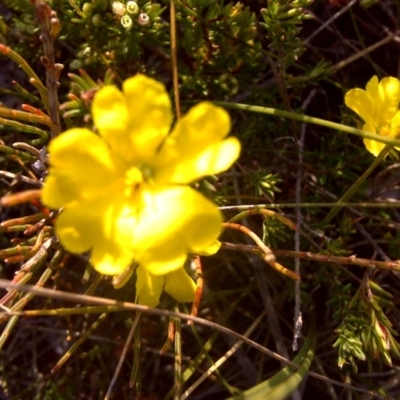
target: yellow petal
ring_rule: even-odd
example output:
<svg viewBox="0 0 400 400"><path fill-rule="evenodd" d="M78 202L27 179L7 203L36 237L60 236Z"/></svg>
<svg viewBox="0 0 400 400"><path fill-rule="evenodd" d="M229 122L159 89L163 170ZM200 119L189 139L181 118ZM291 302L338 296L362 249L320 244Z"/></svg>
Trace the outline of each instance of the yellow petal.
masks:
<svg viewBox="0 0 400 400"><path fill-rule="evenodd" d="M375 156L377 156L385 146L385 144L384 143L369 139L363 139L364 144L367 150ZM364 125L363 130L367 132L373 132L374 127L369 123L368 123Z"/></svg>
<svg viewBox="0 0 400 400"><path fill-rule="evenodd" d="M57 235L59 238L61 243L65 249L73 253L82 253L88 251L93 247L97 240L101 229L101 219L100 217L104 211L104 208L99 205L98 202L83 202L66 209L58 216L55 225Z"/></svg>
<svg viewBox="0 0 400 400"><path fill-rule="evenodd" d="M146 269L139 266L136 272L137 276L136 285L136 301L140 304L145 305L151 307L155 307L158 305L160 296L161 296L165 280L165 276L158 276L150 274Z"/></svg>
<svg viewBox="0 0 400 400"><path fill-rule="evenodd" d="M48 175L45 179L44 185L41 191L41 197L42 203L46 206L50 208L57 209L62 207L67 204L76 200L79 196L77 188L72 183L71 185L70 180L61 178L52 173L51 168Z"/></svg>
<svg viewBox="0 0 400 400"><path fill-rule="evenodd" d="M391 137L399 137L400 135L400 110L398 110L393 118L391 122L391 128L392 132L391 133Z"/></svg>
<svg viewBox="0 0 400 400"><path fill-rule="evenodd" d="M196 253L200 255L210 256L215 254L216 253L217 253L221 246L221 242L215 239L213 243L212 243L206 248L200 252Z"/></svg>
<svg viewBox="0 0 400 400"><path fill-rule="evenodd" d="M213 243L220 233L222 228L222 217L215 205L196 191L188 187L168 187L163 188L143 190L137 223L134 227L133 241L134 251L138 262L152 274L163 275L179 268L184 264L188 252L197 253L204 251Z"/></svg>
<svg viewBox="0 0 400 400"><path fill-rule="evenodd" d="M385 144L374 140L368 139L363 139L363 141L367 150L375 156L375 157L378 156L385 146Z"/></svg>
<svg viewBox="0 0 400 400"><path fill-rule="evenodd" d="M193 280L183 268L180 268L172 272L171 272L165 276L165 285L164 290L171 296L175 299L180 302L193 302L196 290L196 285Z"/></svg>
<svg viewBox="0 0 400 400"><path fill-rule="evenodd" d="M396 138L400 138L400 111L397 111L397 112L395 116L392 120L390 127L390 137ZM400 147L394 147L398 150L400 150Z"/></svg>
<svg viewBox="0 0 400 400"><path fill-rule="evenodd" d="M158 171L155 177L155 181L162 182L180 184L187 184L206 176L220 173L229 169L239 156L241 147L239 140L234 137L233 137L211 145L201 151L195 152L186 152L176 158L176 162L170 162Z"/></svg>
<svg viewBox="0 0 400 400"><path fill-rule="evenodd" d="M116 195L109 200L109 204L102 213L97 216L101 219L101 225L92 251L91 262L95 269L102 274L113 275L121 273L135 261L135 255L132 248L133 235L135 234L133 227L136 223L137 215L136 202L128 203L124 197Z"/></svg>
<svg viewBox="0 0 400 400"><path fill-rule="evenodd" d="M112 184L123 172L122 166L113 159L108 147L104 140L87 129L72 129L67 131L51 141L49 148L50 160L50 170L42 191L42 199L45 205L51 208L58 208L67 206L71 202L94 198L106 191L108 186Z"/></svg>
<svg viewBox="0 0 400 400"><path fill-rule="evenodd" d="M379 132L381 136L396 138L400 133L400 111L398 111L395 116L392 120L390 124L382 127ZM372 153L375 157L384 149L385 145L384 143L369 139L363 139L364 143L368 151ZM365 124L363 128L364 131L371 132L372 128L369 124ZM400 149L399 147L394 147L398 150Z"/></svg>
<svg viewBox="0 0 400 400"><path fill-rule="evenodd" d="M193 170L197 171L197 175L202 177L206 175L217 174L229 169L239 156L241 146L239 140L234 137L229 137L229 138L212 146L204 151L198 156L197 160L186 160L190 163L187 167L188 170L193 164Z"/></svg>
<svg viewBox="0 0 400 400"><path fill-rule="evenodd" d="M126 101L126 106L129 113L128 123L126 128L129 139L132 144L130 151L134 152L139 162L146 164L153 159L160 146L170 131L172 120L172 116L170 99L163 84L143 75L137 75L123 82L123 90Z"/></svg>
<svg viewBox="0 0 400 400"><path fill-rule="evenodd" d="M126 101L124 96L116 87L110 86L105 86L96 93L92 105L92 114L94 122L100 134L105 140L116 154L128 164L135 162L135 155L129 143L129 138L127 130L129 115L130 110L127 109Z"/></svg>
<svg viewBox="0 0 400 400"><path fill-rule="evenodd" d="M238 157L240 152L240 142L235 138L222 139L227 135L230 129L230 119L225 110L210 103L204 102L192 108L178 123L172 134L166 141L158 157L159 166L155 180L161 182L167 182L181 184L189 183L205 176L222 172L228 169Z"/></svg>
<svg viewBox="0 0 400 400"><path fill-rule="evenodd" d="M124 243L120 243L109 238L101 236L101 233L98 233L98 236L92 250L90 262L99 273L107 275L115 275L119 274L129 267L133 261L133 254L129 250Z"/></svg>
<svg viewBox="0 0 400 400"><path fill-rule="evenodd" d="M367 83L366 90L374 105L374 112L373 117L376 122L376 126L380 127L389 123L394 117L398 110L400 99L400 82L397 78L389 77L383 78L378 84L378 78L375 76Z"/></svg>
<svg viewBox="0 0 400 400"><path fill-rule="evenodd" d="M186 149L188 147L193 147L190 145L196 145L202 147L206 147L212 143L216 143L227 136L231 127L229 114L224 109L209 102L201 102L190 109L186 115L178 122L171 136L174 140L178 148Z"/></svg>
<svg viewBox="0 0 400 400"><path fill-rule="evenodd" d="M345 98L345 104L351 109L355 112L366 122L370 121L374 114L374 105L372 100L365 90L357 88L356 89L352 89L346 93ZM374 126L372 133L375 133L375 128Z"/></svg>

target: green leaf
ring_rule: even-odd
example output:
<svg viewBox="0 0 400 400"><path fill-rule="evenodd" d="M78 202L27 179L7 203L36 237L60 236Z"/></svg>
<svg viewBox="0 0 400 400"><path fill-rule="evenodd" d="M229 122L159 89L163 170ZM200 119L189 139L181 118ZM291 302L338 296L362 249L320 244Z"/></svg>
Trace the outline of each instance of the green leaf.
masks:
<svg viewBox="0 0 400 400"><path fill-rule="evenodd" d="M293 392L303 380L307 373L313 359L316 341L315 331L313 326L310 331L304 344L298 355L294 358L293 362L300 366L298 369L290 366L285 367L279 372L267 380L237 395L226 400L258 400L264 398L270 400L283 400Z"/></svg>

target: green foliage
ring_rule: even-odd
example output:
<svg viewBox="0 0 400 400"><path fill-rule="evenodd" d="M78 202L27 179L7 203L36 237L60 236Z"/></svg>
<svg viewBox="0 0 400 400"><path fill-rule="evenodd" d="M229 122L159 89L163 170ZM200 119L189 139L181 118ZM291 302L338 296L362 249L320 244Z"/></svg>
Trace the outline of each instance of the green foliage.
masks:
<svg viewBox="0 0 400 400"><path fill-rule="evenodd" d="M71 92L68 95L69 100L60 105L60 109L63 113L63 117L64 119L76 117L82 117L86 123L90 117L91 104L94 96L100 87L100 84L95 82L85 71L81 69L78 75L74 73L69 74ZM113 84L112 76L107 72L103 84L108 85Z"/></svg>
<svg viewBox="0 0 400 400"><path fill-rule="evenodd" d="M271 247L277 248L279 247L278 242L284 242L290 239L290 235L289 234L282 223L276 219L271 217L265 217L263 224L263 234L262 238L264 243Z"/></svg>
<svg viewBox="0 0 400 400"><path fill-rule="evenodd" d="M223 96L228 95L234 95L243 88L245 82L251 81L251 74L260 67L262 60L260 52L261 48L257 33L256 16L249 8L240 3L235 4L219 1L188 1L188 6L178 3L177 21L180 25L183 32L183 36L179 43L182 53L180 69L185 86L191 89L192 93L202 93L206 96L214 96L218 93Z"/></svg>
<svg viewBox="0 0 400 400"><path fill-rule="evenodd" d="M393 260L400 259L400 229L397 205L399 181L396 157L386 157L349 201L354 202L388 202L380 208L346 207L327 223L325 219L330 210L317 204L335 202L355 183L375 159L366 151L361 138L333 129L249 110L253 105L304 114L362 129L363 122L343 104L343 95L349 88L364 87L373 74L396 76L397 70L392 61L397 48L380 27L396 32L399 13L390 2L363 0L337 18L331 17L345 6L343 1L279 0L236 2L225 0L175 0L178 89L184 110L203 99L246 104L249 108L231 109L232 134L241 138L242 156L233 170L219 177L209 177L192 185L222 206L243 206L249 208L224 211L226 221L242 212L247 213L234 221L244 225L266 245L274 248L276 262L289 270L300 259L302 318L306 324L317 314L316 355L331 382L346 372L353 385L345 389L355 398L362 396L357 389L373 396L396 397L398 390L383 376L393 376L399 358L398 327L399 266ZM2 297L4 329L0 336L2 385L9 398L57 398L61 386L65 398L104 397L129 330L130 313L84 308L82 303L43 299L9 289ZM172 94L171 27L170 2L139 0L137 11L121 0L123 15L116 13L111 0L48 0L60 19L61 31L54 45L56 62L64 64L58 90L62 130L80 126L94 127L90 115L92 98L102 85L118 85L138 71L165 83ZM141 330L135 331L134 355L129 352L115 391L115 398L163 397L181 387L188 388L211 366L215 369L197 390L202 393L218 393L218 398L273 390L273 382L283 383L282 398L297 387L302 398L319 398L326 394L325 383L309 375L302 386L297 386L309 370L313 349L308 339L297 356L289 353L287 357L302 365L300 370L271 361L270 354L248 348L217 368L218 356L232 349L229 335L218 341L216 332L197 325L191 332L184 324L175 354L158 355L167 335L167 320L142 313ZM0 42L17 53L10 53L2 46L0 56L0 132L0 196L40 188L47 169L46 148L50 131L46 98L46 71L40 59L44 53L34 9L28 0L5 0L0 6ZM205 288L199 316L242 333L260 317L256 330L246 336L270 349L291 348L295 293L291 279L269 258L270 264L253 256L255 243L246 232L227 229L219 240L229 243L215 257L202 257ZM133 281L116 291L108 279L97 275L88 264L87 255L60 255L53 224L58 212L46 215L38 202L29 201L11 208L1 207L0 243L1 277L28 284L130 302L135 298ZM258 215L254 206L271 202L279 204L273 210L281 217ZM8 308L14 311L53 312L52 316L23 318L6 314ZM89 313L106 313L107 327L99 329ZM383 370L382 378L372 379L357 372ZM68 362L53 376L49 372L68 353ZM300 187L301 220L295 210L298 182ZM366 44L381 43L372 53L358 38L366 38ZM172 310L171 299L164 298L161 307ZM14 368L23 358L26 375ZM298 243L294 238L293 225L301 228ZM343 395L342 389L331 386L336 398ZM21 102L36 109L21 110ZM86 377L80 386L75 376ZM129 383L131 371L136 380Z"/></svg>
<svg viewBox="0 0 400 400"><path fill-rule="evenodd" d="M351 252L345 249L343 240L340 236L339 238L332 240L327 241L326 244L326 249L321 252L321 254L325 254L339 256L346 256L350 254Z"/></svg>
<svg viewBox="0 0 400 400"><path fill-rule="evenodd" d="M340 225L339 230L340 237L343 239L344 238L348 239L350 235L355 233L356 231L354 228L354 226L357 221L356 221L348 215L345 215Z"/></svg>
<svg viewBox="0 0 400 400"><path fill-rule="evenodd" d="M304 7L308 7L312 2L312 0L268 0L268 7L260 10L265 23L259 23L267 30L270 43L270 47L279 53L279 57L282 62L281 68L284 71L298 59L305 51L305 47L300 38L298 37L301 30L301 26L302 21L312 17L305 11Z"/></svg>
<svg viewBox="0 0 400 400"><path fill-rule="evenodd" d="M259 196L266 195L273 199L274 197L274 193L278 193L281 192L277 186L283 180L279 178L279 174L275 174L265 173L265 171L257 171L253 177L254 181L252 183L253 188L254 186L255 194Z"/></svg>
<svg viewBox="0 0 400 400"><path fill-rule="evenodd" d="M363 361L367 360L371 370L373 360L378 360L392 366L391 354L400 357L400 345L394 338L397 334L383 309L393 308L393 304L391 300L393 296L382 288L376 283L370 280L368 281L363 281L359 289L351 300L340 312L342 321L340 325L336 330L339 336L333 346L338 347L339 355L338 364L341 369L347 363L351 364L356 373L358 369L356 359Z"/></svg>
<svg viewBox="0 0 400 400"><path fill-rule="evenodd" d="M396 259L400 259L400 233L398 230L394 236L392 233L388 232L385 234L385 238L387 241L389 248L389 252L395 260Z"/></svg>

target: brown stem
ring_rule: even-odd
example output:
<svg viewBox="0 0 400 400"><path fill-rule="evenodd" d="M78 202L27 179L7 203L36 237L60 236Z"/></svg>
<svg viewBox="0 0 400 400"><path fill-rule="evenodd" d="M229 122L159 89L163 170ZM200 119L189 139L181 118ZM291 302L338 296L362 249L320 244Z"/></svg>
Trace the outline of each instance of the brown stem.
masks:
<svg viewBox="0 0 400 400"><path fill-rule="evenodd" d="M43 44L44 52L44 56L41 57L41 61L46 69L46 84L48 92L48 101L49 105L48 109L49 115L54 125L51 129L51 133L52 139L60 133L60 126L59 107L57 91L59 84L59 74L64 65L55 63L54 48L54 41L58 36L60 29L60 24L56 12L51 9L43 0L29 0L33 7L41 30L41 34L40 38Z"/></svg>
<svg viewBox="0 0 400 400"><path fill-rule="evenodd" d="M386 269L396 271L400 271L400 262L398 261L391 262L357 258L353 255L348 257L319 254L308 252L301 252L279 249L270 249L276 256L306 259L315 261L334 264L357 265L361 267L370 268L375 269L373 268ZM222 242L221 248L229 250L240 251L255 252L259 252L259 247L241 244L237 244Z"/></svg>

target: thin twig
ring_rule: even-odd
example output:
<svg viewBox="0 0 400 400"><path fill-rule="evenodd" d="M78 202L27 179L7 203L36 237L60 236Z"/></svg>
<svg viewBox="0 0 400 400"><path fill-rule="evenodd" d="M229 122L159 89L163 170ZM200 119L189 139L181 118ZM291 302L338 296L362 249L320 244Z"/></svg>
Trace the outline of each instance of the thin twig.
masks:
<svg viewBox="0 0 400 400"><path fill-rule="evenodd" d="M181 116L181 112L179 92L178 70L177 57L177 51L176 28L176 10L175 1L171 0L170 5L170 31L171 59L173 79L174 98L175 102L175 108L178 121Z"/></svg>
<svg viewBox="0 0 400 400"><path fill-rule="evenodd" d="M363 202L351 203L347 202L341 203L277 203L255 204L242 205L224 206L219 207L220 210L237 210L239 211L244 210L248 210L268 208L274 209L281 208L333 208L337 207L342 208L347 208L351 207L356 208L400 208L400 201L389 201L387 202ZM255 210L252 214L258 213Z"/></svg>
<svg viewBox="0 0 400 400"><path fill-rule="evenodd" d="M399 34L398 30L395 32L388 32L386 37L379 41L362 50L356 54L353 55L344 60L341 61L335 65L331 68L332 73L336 73L338 70L343 68L352 63L359 58L364 57L368 54L391 41L396 40L396 38Z"/></svg>
<svg viewBox="0 0 400 400"><path fill-rule="evenodd" d="M222 224L224 228L234 229L242 232L254 240L254 242L258 245L257 249L259 249L255 253L261 256L263 260L269 264L272 267L282 274L290 278L295 280L299 280L300 278L296 273L286 268L276 261L273 253L255 233L248 228L242 225L228 222Z"/></svg>
<svg viewBox="0 0 400 400"><path fill-rule="evenodd" d="M325 22L317 29L307 38L304 41L305 46L307 44L317 35L327 27L339 17L343 14L348 11L349 8L353 6L356 2L356 0L351 0L350 2L333 15L330 19Z"/></svg>
<svg viewBox="0 0 400 400"><path fill-rule="evenodd" d="M276 249L271 248L271 251L277 256L298 258L311 260L320 262L336 264L356 265L367 268L376 268L389 270L400 271L400 261L391 261L391 262L357 258L356 256L352 256L344 257L321 254L317 254L309 252L300 252L288 250ZM260 251L259 247L241 244L222 242L221 248L229 250L253 252L258 254Z"/></svg>
<svg viewBox="0 0 400 400"><path fill-rule="evenodd" d="M180 400L185 400L202 382L210 376L221 366L242 346L243 342L241 341L237 341L224 355L211 366L210 366L208 370L204 372L202 376L195 381L182 395ZM245 332L243 335L246 337L249 337L265 316L265 312L264 310Z"/></svg>
<svg viewBox="0 0 400 400"><path fill-rule="evenodd" d="M301 283L300 259L296 257L294 260L295 268L295 272L300 278L299 280L295 282L295 297L294 320L293 341L292 345L293 351L298 351L298 341L301 337L301 334L303 323L301 308L301 290L300 285ZM296 178L295 199L296 203L301 203L301 191L303 179L303 158L305 135L307 127L307 124L302 124L300 138L297 143L298 151L298 168ZM295 247L296 252L300 252L300 241L302 221L303 221L301 209L297 207L295 211L297 228L294 235ZM303 111L305 111L313 96L317 93L314 89L308 96L302 106Z"/></svg>
<svg viewBox="0 0 400 400"><path fill-rule="evenodd" d="M138 312L135 317L135 319L133 323L127 338L122 352L115 370L114 375L111 381L107 392L105 396L104 400L109 400L111 397L112 392L113 388L114 387L118 377L127 353L129 347L132 341L133 336L141 316L141 312Z"/></svg>
<svg viewBox="0 0 400 400"><path fill-rule="evenodd" d="M30 0L30 2L34 7L36 16L41 30L41 34L40 38L43 44L44 52L44 56L41 57L41 61L46 69L46 82L49 107L48 112L51 119L54 125L51 130L52 139L59 134L61 129L60 124L59 107L57 90L59 85L59 74L64 65L55 63L54 48L54 41L58 36L60 29L60 24L56 12L49 7L43 0Z"/></svg>
<svg viewBox="0 0 400 400"><path fill-rule="evenodd" d="M84 295L37 287L30 285L25 285L13 284L10 280L0 279L0 288L7 289L16 289L23 292L31 292L38 296L56 299L60 299L73 302L98 305L104 305L117 306L127 310L140 311L155 315L169 316L187 320L191 320L196 323L218 330L235 338L240 340L263 353L294 368L299 368L299 365L289 360L270 350L248 338L226 327L204 319L186 314L169 311L145 306L138 304L93 296ZM308 375L316 378L325 382L329 382L335 385L355 390L358 392L372 394L369 390L340 382L331 379L308 370ZM372 393L379 400L384 398L376 393Z"/></svg>

